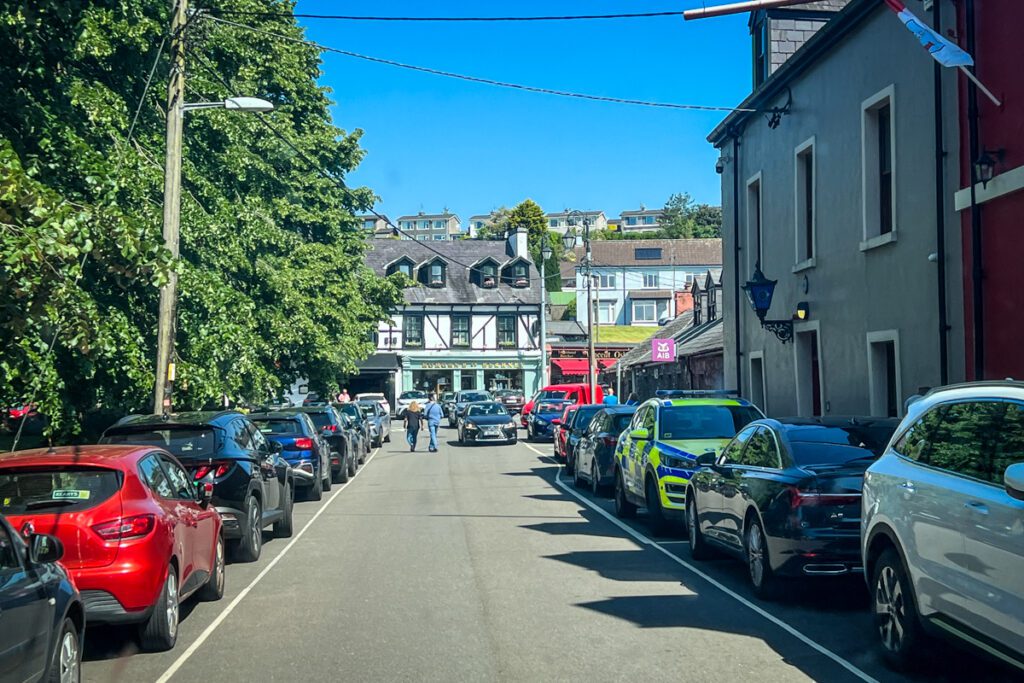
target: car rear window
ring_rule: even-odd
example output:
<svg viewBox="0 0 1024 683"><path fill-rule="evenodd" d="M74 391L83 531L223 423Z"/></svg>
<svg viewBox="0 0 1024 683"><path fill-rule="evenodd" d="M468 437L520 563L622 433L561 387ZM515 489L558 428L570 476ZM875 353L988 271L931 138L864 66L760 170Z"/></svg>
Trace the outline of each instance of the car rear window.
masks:
<svg viewBox="0 0 1024 683"><path fill-rule="evenodd" d="M631 421L634 414L616 414L614 417L614 430L616 433L620 433L626 429Z"/></svg>
<svg viewBox="0 0 1024 683"><path fill-rule="evenodd" d="M801 425L786 428L789 440L793 442L820 443L826 443L866 448L875 454L880 455L885 449L895 430L893 424L884 424L861 425L846 427L805 426Z"/></svg>
<svg viewBox="0 0 1024 683"><path fill-rule="evenodd" d="M325 412L311 412L307 414L311 419L317 429L322 429L333 424L333 423L329 414Z"/></svg>
<svg viewBox="0 0 1024 683"><path fill-rule="evenodd" d="M794 442L790 442L792 456L796 465L801 467L815 465L837 465L856 460L864 460L868 462L879 457L879 453L875 453L868 449L850 445L820 442Z"/></svg>
<svg viewBox="0 0 1024 683"><path fill-rule="evenodd" d="M601 406L594 406L592 407L582 407L577 410L577 415L576 420L573 426L581 430L586 430L593 418L602 408Z"/></svg>
<svg viewBox="0 0 1024 683"><path fill-rule="evenodd" d="M303 433L300 422L293 419L279 418L281 419L257 419L251 420L262 433L269 435L300 434Z"/></svg>
<svg viewBox="0 0 1024 683"><path fill-rule="evenodd" d="M709 439L730 439L745 425L761 416L754 408L738 405L688 405L665 407L660 411L660 438L668 440Z"/></svg>
<svg viewBox="0 0 1024 683"><path fill-rule="evenodd" d="M125 428L108 430L100 442L107 444L131 444L146 445L161 448L179 457L194 458L211 456L216 453L216 437L213 428L207 427L155 428Z"/></svg>
<svg viewBox="0 0 1024 683"><path fill-rule="evenodd" d="M61 467L57 468L37 468L0 471L0 514L15 515L36 512L65 512L83 510L93 507L107 500L117 493L123 482L121 473L114 470L93 468Z"/></svg>
<svg viewBox="0 0 1024 683"><path fill-rule="evenodd" d="M376 415L376 404L360 404L359 408L365 416L372 417Z"/></svg>

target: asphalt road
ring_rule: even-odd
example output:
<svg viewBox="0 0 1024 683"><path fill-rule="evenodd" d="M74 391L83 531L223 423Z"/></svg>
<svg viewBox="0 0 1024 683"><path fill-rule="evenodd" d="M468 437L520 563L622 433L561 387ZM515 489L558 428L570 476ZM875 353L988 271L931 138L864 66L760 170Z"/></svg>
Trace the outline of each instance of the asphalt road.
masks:
<svg viewBox="0 0 1024 683"><path fill-rule="evenodd" d="M627 526L614 519L610 502L575 491L548 456L551 444L467 447L444 441L439 453L409 453L398 432L342 490L337 487L320 502L296 505L296 537L267 541L260 562L228 566L226 596L218 603L185 603L177 648L164 654L138 654L130 629L90 629L82 678L87 681L447 681L670 681L1010 681L1010 673L971 654L940 645L925 668L908 678L890 673L877 659L864 582L855 579L794 584L791 594L773 604L756 600L747 585L742 564L725 559L692 564L684 537L651 538L641 515ZM454 430L442 429L444 437L454 439Z"/></svg>

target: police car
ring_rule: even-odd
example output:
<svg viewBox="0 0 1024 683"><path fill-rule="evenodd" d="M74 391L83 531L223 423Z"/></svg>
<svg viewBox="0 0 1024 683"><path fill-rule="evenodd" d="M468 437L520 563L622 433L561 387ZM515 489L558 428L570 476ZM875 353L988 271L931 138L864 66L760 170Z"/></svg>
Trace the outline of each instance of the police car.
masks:
<svg viewBox="0 0 1024 683"><path fill-rule="evenodd" d="M688 482L696 467L696 457L706 452L720 453L736 433L751 421L765 417L754 404L739 398L731 398L727 392L703 391L659 390L655 397L639 406L629 426L620 438L615 453L615 512L621 518L633 517L638 507L646 507L655 532L665 531L670 522L683 522L685 513L685 494Z"/></svg>

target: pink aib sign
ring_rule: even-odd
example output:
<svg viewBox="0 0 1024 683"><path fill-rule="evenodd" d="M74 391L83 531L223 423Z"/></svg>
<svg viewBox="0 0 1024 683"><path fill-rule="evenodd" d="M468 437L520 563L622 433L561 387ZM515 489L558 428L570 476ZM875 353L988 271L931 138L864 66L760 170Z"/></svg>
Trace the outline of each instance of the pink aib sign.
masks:
<svg viewBox="0 0 1024 683"><path fill-rule="evenodd" d="M652 339L652 360L655 362L670 362L676 360L675 339Z"/></svg>

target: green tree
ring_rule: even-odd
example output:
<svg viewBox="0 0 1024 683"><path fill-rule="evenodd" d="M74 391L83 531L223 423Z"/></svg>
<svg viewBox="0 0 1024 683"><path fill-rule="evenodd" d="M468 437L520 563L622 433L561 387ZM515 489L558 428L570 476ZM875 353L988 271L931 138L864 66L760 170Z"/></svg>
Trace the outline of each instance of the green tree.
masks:
<svg viewBox="0 0 1024 683"><path fill-rule="evenodd" d="M688 193L675 193L670 196L664 207L660 231L663 237L674 239L683 238L693 238L695 230L695 222L693 218L693 201Z"/></svg>
<svg viewBox="0 0 1024 683"><path fill-rule="evenodd" d="M692 217L694 221L694 237L711 238L721 238L721 232L723 219L721 206L716 206L705 204L700 204L693 207L692 213Z"/></svg>
<svg viewBox="0 0 1024 683"><path fill-rule="evenodd" d="M559 265L564 251L560 235L549 230L548 221L542 208L531 199L526 199L510 210L503 207L493 213L491 222L479 236L484 239L507 238L511 231L523 226L528 232L528 248L531 261L539 266L542 255L542 241L546 235L553 254L545 263L545 280L548 291L561 291L561 279Z"/></svg>
<svg viewBox="0 0 1024 683"><path fill-rule="evenodd" d="M400 282L375 277L364 265L365 238L353 216L373 203L370 189L343 189L343 178L360 162L359 131L347 133L331 125L328 92L317 84L320 57L316 49L196 18L188 25L188 97L197 100L219 100L229 95L256 94L275 102L276 110L265 117L214 110L189 114L185 129L181 259L172 265L161 245L163 102L169 65L166 50L159 60L130 144L126 135L150 68L169 24L169 4L163 0L54 0L44 3L15 2L0 9L0 148L0 406L35 397L57 435L76 433L92 413L148 410L152 389L157 290L171 266L181 274L176 347L178 359L177 408L200 407L226 394L236 400L260 400L302 375L315 387L329 390L371 350L370 333L400 298ZM298 39L302 34L293 17L278 14L292 5L255 0L227 0L220 8L257 13L245 21ZM258 16L272 7L275 16Z"/></svg>

